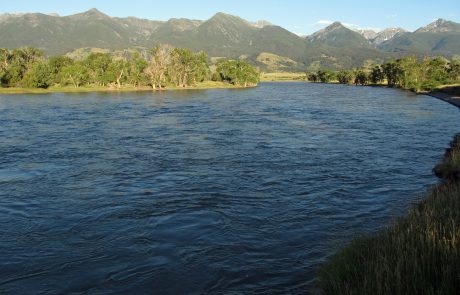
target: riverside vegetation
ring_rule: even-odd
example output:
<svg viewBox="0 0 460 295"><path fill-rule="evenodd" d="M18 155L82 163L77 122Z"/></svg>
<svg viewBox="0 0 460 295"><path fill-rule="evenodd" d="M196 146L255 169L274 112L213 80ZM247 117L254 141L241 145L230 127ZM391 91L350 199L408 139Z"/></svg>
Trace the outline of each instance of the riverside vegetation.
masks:
<svg viewBox="0 0 460 295"><path fill-rule="evenodd" d="M307 79L311 82L316 82L329 83L334 82L344 84L367 85L381 85L385 84L391 87L398 87L411 90L417 92L430 91L441 86L460 83L460 59L455 59L449 60L443 57L427 57L420 59L414 56L407 57L387 62L383 64L349 70L335 71L321 70L311 73L307 73Z"/></svg>
<svg viewBox="0 0 460 295"><path fill-rule="evenodd" d="M397 221L387 229L372 236L358 239L354 241L331 258L327 262L320 270L320 287L323 294L456 294L460 288L460 149L460 133L451 142L451 148L447 150L442 162L434 168L434 173L445 181L430 189L426 197L422 202L411 209L408 216Z"/></svg>
<svg viewBox="0 0 460 295"><path fill-rule="evenodd" d="M356 239L329 259L319 270L319 284L322 294L457 294L460 287L460 134L455 136L441 163L432 170L443 182L428 191L425 199L410 210L408 216L395 221L384 230L373 235ZM352 84L361 85L381 85L385 83L391 87L398 87L416 92L432 91L460 83L460 60L448 60L442 57L418 59L412 56L369 68L338 72L322 71L307 74L307 79L313 82ZM446 89L455 89L458 87L447 87Z"/></svg>
<svg viewBox="0 0 460 295"><path fill-rule="evenodd" d="M54 91L96 90L123 89L154 89L196 87L200 88L233 86L238 87L246 87L256 85L259 81L259 74L256 68L241 60L221 60L211 66L208 62L208 56L203 52L194 52L189 49L172 47L167 45L158 45L147 54L142 55L138 52L124 52L123 56L113 56L107 53L92 53L84 59L75 60L65 56L54 56L47 59L39 49L27 47L12 50L0 49L0 77L1 85L0 92L21 92L27 89L50 89Z"/></svg>

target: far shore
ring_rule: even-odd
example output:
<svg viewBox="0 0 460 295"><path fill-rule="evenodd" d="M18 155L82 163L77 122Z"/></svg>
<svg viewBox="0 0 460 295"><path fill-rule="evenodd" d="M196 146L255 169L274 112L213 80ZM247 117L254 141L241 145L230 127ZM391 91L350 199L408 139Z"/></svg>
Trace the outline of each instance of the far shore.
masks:
<svg viewBox="0 0 460 295"><path fill-rule="evenodd" d="M120 88L107 86L82 86L78 87L70 86L52 86L48 88L26 88L14 87L4 88L0 87L0 95L5 94L37 94L60 93L81 93L104 92L112 93L127 92L151 92L177 90L195 90L218 89L239 89L255 87L256 86L238 86L223 82L206 81L198 83L196 86L180 87L174 86L170 86L163 88L156 88L141 86L143 87L135 87L130 85L124 86Z"/></svg>
<svg viewBox="0 0 460 295"><path fill-rule="evenodd" d="M411 90L400 88L394 88L398 89L410 91L422 95L428 95L434 97L451 104L460 108L460 86L451 86L447 85L430 91L422 91L416 92ZM306 80L305 74L301 73L279 72L278 73L274 72L275 73L261 73L261 82L294 82L317 83L322 83L320 82L311 82ZM375 87L389 87L385 84L369 84L365 85L343 84L343 85ZM341 84L337 81L330 81L325 84Z"/></svg>

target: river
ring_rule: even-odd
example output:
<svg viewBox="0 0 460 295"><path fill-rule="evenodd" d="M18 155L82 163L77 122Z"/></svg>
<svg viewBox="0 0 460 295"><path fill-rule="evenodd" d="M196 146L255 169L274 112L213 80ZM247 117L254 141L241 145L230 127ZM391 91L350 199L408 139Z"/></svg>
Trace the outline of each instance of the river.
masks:
<svg viewBox="0 0 460 295"><path fill-rule="evenodd" d="M394 89L299 83L262 83L258 88L125 93L18 95L0 95L0 294L151 294L254 293L304 294L315 291L315 271L323 261L354 237L377 231L405 212L422 197L427 188L437 182L431 171L460 125L459 109L433 98Z"/></svg>

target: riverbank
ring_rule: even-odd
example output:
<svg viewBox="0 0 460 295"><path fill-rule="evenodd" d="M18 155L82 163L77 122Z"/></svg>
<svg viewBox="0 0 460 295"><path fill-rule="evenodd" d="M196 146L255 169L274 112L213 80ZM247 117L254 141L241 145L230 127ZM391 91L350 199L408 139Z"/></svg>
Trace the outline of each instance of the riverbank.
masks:
<svg viewBox="0 0 460 295"><path fill-rule="evenodd" d="M447 150L441 163L436 166L433 170L436 175L442 179L442 183L435 186L428 191L425 199L411 209L408 216L396 221L388 228L371 236L356 239L328 260L321 268L319 274L319 283L322 294L456 294L460 288L460 137L459 133L451 143L451 147Z"/></svg>
<svg viewBox="0 0 460 295"><path fill-rule="evenodd" d="M123 92L145 92L158 91L181 90L195 90L218 89L233 89L250 88L256 86L238 86L223 82L211 81L199 82L196 86L190 87L183 87L169 86L166 88L156 89L152 89L152 87L136 87L129 85L120 88L104 86L81 86L76 88L72 86L67 86L63 87L59 86L52 86L46 89L40 88L4 88L0 87L0 94L36 94L59 93L79 93L102 92L108 92L112 93Z"/></svg>
<svg viewBox="0 0 460 295"><path fill-rule="evenodd" d="M427 93L426 94L444 101L460 108L460 86L445 86L447 87L439 88Z"/></svg>
<svg viewBox="0 0 460 295"><path fill-rule="evenodd" d="M414 90L397 87L394 88L403 90L410 91L416 94L424 95L428 95L446 102L451 104L459 108L460 108L460 86L456 85L452 86L450 85L445 85L434 89L431 91L414 91ZM343 85L359 86L364 87L383 87L388 88L389 86L383 83L378 84L368 84L364 85L344 84ZM337 81L326 82L325 84L341 84ZM321 82L313 82L305 81L308 83L323 83Z"/></svg>

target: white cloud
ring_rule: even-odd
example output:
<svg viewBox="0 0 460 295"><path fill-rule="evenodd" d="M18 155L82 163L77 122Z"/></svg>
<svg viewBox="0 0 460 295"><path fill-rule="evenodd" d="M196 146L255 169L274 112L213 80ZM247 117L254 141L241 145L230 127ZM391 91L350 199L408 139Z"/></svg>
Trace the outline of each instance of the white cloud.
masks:
<svg viewBox="0 0 460 295"><path fill-rule="evenodd" d="M350 23L342 23L343 25L350 28L357 29L359 28L359 25L354 24Z"/></svg>
<svg viewBox="0 0 460 295"><path fill-rule="evenodd" d="M385 17L391 19L397 18L398 16L399 15L395 13L395 14L386 15Z"/></svg>
<svg viewBox="0 0 460 295"><path fill-rule="evenodd" d="M316 22L310 25L314 26L320 26L329 25L333 23L335 21L327 20L320 20Z"/></svg>

